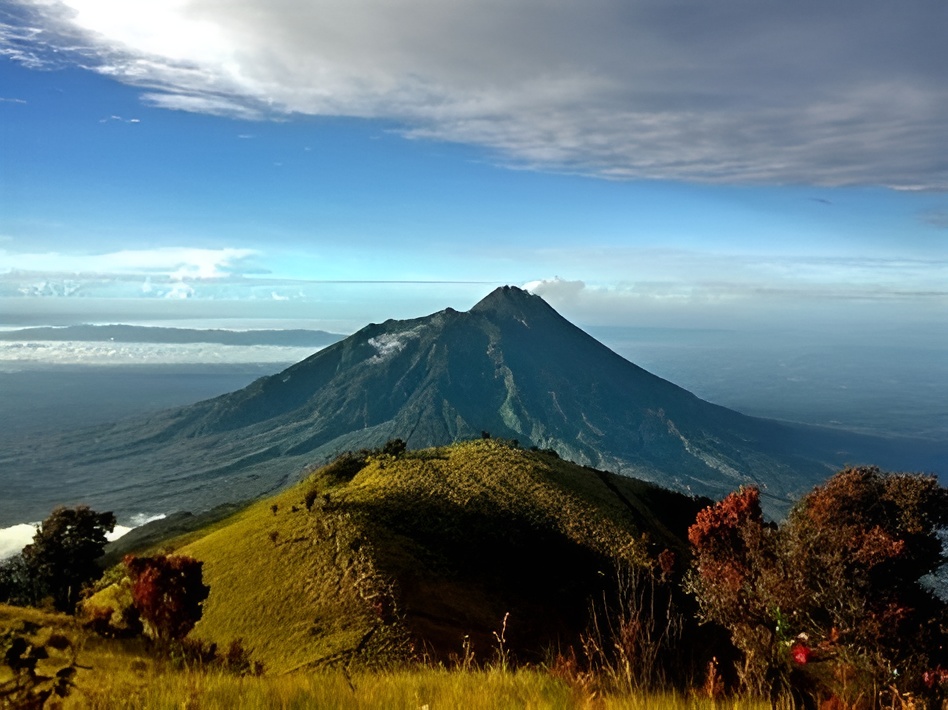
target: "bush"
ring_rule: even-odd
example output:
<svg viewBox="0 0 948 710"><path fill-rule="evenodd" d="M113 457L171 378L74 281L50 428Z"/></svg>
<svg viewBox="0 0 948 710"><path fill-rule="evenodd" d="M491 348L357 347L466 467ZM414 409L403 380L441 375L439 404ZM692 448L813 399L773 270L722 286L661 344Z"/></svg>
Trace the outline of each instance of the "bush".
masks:
<svg viewBox="0 0 948 710"><path fill-rule="evenodd" d="M210 588L202 583L202 562L186 556L160 556L140 558L129 555L124 561L132 582L132 595L135 607L138 611L149 635L163 642L183 639L202 616L202 605L209 595Z"/></svg>
<svg viewBox="0 0 948 710"><path fill-rule="evenodd" d="M381 452L383 454L389 455L396 458L400 458L407 450L407 445L404 440L396 438L390 440L382 447Z"/></svg>
<svg viewBox="0 0 948 710"><path fill-rule="evenodd" d="M877 688L893 686L933 699L938 691L926 686L922 679L948 665L948 606L918 582L945 562L939 532L948 522L948 491L931 475L885 474L872 467L845 469L801 499L780 528L763 522L756 488L743 489L701 512L688 532L695 556L689 586L697 597L703 618L723 625L743 655L742 675L746 689L757 694L804 691L852 704L858 696L877 697Z"/></svg>
<svg viewBox="0 0 948 710"><path fill-rule="evenodd" d="M65 698L74 687L73 679L77 671L76 649L70 639L59 633L51 633L44 644L31 637L34 629L24 628L20 630L6 629L0 632L0 667L6 666L5 672L0 673L0 706L14 708L43 708L52 697Z"/></svg>

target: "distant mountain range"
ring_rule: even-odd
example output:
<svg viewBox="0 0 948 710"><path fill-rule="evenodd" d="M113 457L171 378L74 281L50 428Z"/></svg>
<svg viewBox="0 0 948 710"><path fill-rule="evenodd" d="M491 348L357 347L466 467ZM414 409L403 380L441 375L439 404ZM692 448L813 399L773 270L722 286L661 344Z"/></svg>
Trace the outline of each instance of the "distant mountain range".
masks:
<svg viewBox="0 0 948 710"><path fill-rule="evenodd" d="M881 439L754 418L709 403L627 361L561 317L538 296L506 286L493 292L466 313L448 309L423 318L372 324L274 376L264 377L237 392L142 419L65 434L42 443L25 442L0 453L5 495L0 502L0 525L44 517L49 508L26 511L17 500L47 500L48 504L82 502L121 513L160 513L208 508L219 503L262 496L299 479L305 470L345 451L379 446L391 438L402 438L414 449L489 435L556 452L564 458L692 493L717 497L744 484L760 484L769 512L779 514L791 500L847 463L875 463L894 470L924 469L943 457L945 446L929 442Z"/></svg>
<svg viewBox="0 0 948 710"><path fill-rule="evenodd" d="M258 330L236 331L213 329L204 330L160 327L120 325L77 325L62 327L35 327L0 332L0 341L67 341L90 342L151 343L171 344L212 343L235 346L265 345L295 347L322 347L340 341L344 336L319 330L292 329L288 330Z"/></svg>

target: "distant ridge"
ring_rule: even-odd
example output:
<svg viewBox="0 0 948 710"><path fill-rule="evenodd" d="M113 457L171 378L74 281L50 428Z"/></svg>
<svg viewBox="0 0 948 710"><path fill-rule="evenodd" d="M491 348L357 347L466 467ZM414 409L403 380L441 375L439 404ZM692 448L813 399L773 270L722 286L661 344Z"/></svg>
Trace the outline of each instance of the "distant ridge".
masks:
<svg viewBox="0 0 948 710"><path fill-rule="evenodd" d="M49 470L61 471L85 502L122 511L156 513L205 509L224 502L258 497L297 481L304 470L347 450L376 447L393 438L403 438L411 448L435 446L490 434L556 452L565 459L655 482L677 490L717 497L743 484L760 484L770 511L780 514L790 500L847 463L872 463L903 470L913 467L911 460L885 460L886 443L872 438L757 419L709 403L627 361L563 318L540 297L513 287L501 287L464 313L449 309L421 318L372 324L274 376L261 378L240 391L147 418L65 435L39 445L32 443L0 453L0 469L13 472L0 505L0 525L43 517L48 510L24 511L15 501L46 496L50 504L70 502Z"/></svg>
<svg viewBox="0 0 948 710"><path fill-rule="evenodd" d="M195 343L212 343L238 346L265 345L299 347L321 347L340 341L344 336L319 330L292 329L288 330L253 330L239 331L216 329L194 329L121 325L74 325L76 326L26 328L9 331L0 331L0 341L58 341L144 343L184 344Z"/></svg>

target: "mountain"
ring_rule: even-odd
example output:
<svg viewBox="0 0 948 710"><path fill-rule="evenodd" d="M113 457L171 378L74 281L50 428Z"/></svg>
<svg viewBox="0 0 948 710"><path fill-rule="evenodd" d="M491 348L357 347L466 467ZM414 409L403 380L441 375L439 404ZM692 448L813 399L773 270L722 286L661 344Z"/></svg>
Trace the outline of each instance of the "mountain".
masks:
<svg viewBox="0 0 948 710"><path fill-rule="evenodd" d="M27 511L19 501L45 499L48 505L81 501L128 514L203 509L225 502L259 497L299 480L304 471L347 450L376 447L393 438L403 438L414 449L482 436L482 432L556 452L564 458L697 494L720 496L744 483L760 484L770 511L779 513L789 501L846 463L868 462L903 470L915 467L913 456L927 456L922 444L896 447L883 440L756 419L707 402L625 360L560 316L538 296L503 286L464 313L449 309L422 318L373 324L276 375L259 379L240 391L138 420L65 434L55 439L9 447L0 456L5 496L0 502L0 525L45 517L49 507Z"/></svg>

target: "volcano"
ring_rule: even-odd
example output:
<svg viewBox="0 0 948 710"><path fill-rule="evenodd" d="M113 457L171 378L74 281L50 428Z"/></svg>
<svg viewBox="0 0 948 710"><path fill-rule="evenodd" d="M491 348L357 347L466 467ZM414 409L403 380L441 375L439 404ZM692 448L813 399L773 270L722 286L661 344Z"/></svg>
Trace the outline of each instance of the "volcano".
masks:
<svg viewBox="0 0 948 710"><path fill-rule="evenodd" d="M487 435L517 441L520 446L547 449L577 463L646 480L680 491L717 498L743 484L759 485L767 505L777 511L845 463L876 462L876 452L887 448L872 438L754 418L705 401L627 361L558 314L542 298L514 287L499 287L466 313L448 309L421 318L372 324L276 375L264 377L237 392L144 418L67 433L41 443L26 442L0 455L7 494L0 503L0 524L44 517L53 504L79 502L126 513L205 509L221 503L257 498L296 481L308 470L348 450L377 447L397 437L413 448L436 446ZM47 498L49 507L26 511L18 501Z"/></svg>

